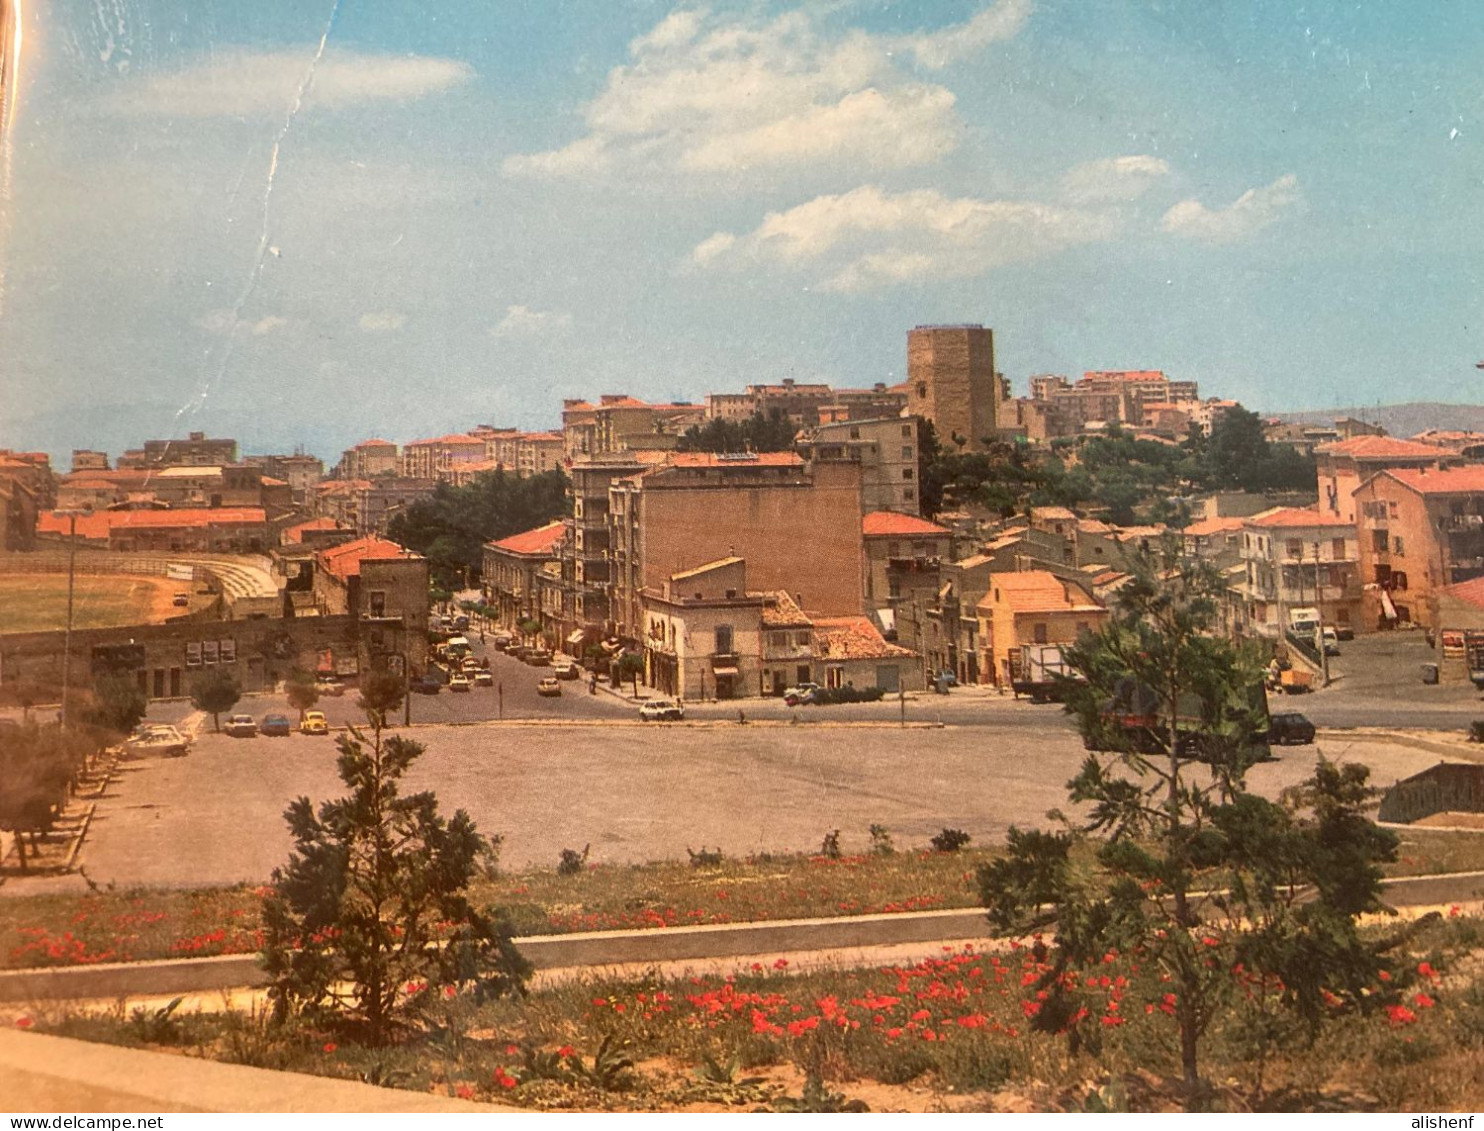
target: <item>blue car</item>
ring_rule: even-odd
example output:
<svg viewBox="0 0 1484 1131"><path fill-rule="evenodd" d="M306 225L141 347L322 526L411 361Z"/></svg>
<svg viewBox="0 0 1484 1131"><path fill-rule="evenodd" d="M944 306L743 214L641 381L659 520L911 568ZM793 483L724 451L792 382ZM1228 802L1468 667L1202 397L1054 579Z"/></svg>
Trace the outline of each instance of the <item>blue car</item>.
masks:
<svg viewBox="0 0 1484 1131"><path fill-rule="evenodd" d="M288 737L292 732L292 726L288 717L280 714L271 714L264 717L259 728L259 733L264 736Z"/></svg>

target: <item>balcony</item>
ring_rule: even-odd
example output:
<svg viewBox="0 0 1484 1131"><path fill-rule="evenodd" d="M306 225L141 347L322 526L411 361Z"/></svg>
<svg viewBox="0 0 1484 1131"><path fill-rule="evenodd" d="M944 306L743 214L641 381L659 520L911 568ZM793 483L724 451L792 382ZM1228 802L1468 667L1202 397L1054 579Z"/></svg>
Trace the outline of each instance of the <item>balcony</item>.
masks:
<svg viewBox="0 0 1484 1131"><path fill-rule="evenodd" d="M1484 532L1484 515L1476 514L1445 515L1440 519L1438 525L1440 530L1446 533L1479 533Z"/></svg>

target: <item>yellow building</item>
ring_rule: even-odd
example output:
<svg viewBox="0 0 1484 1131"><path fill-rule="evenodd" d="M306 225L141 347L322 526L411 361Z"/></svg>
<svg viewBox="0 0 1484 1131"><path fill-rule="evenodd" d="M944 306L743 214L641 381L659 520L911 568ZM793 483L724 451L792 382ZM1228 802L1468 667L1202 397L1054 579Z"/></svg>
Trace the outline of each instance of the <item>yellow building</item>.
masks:
<svg viewBox="0 0 1484 1131"><path fill-rule="evenodd" d="M986 595L977 605L981 654L980 681L1001 686L1009 686L1025 645L1070 645L1085 633L1102 628L1108 612L1081 586L1040 569L1022 572L993 574Z"/></svg>

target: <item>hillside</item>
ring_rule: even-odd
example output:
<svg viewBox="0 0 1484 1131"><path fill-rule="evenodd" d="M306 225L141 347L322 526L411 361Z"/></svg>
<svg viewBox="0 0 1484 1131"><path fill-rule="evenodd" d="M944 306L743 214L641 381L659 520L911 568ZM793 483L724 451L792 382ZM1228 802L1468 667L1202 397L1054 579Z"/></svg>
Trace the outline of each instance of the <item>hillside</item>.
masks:
<svg viewBox="0 0 1484 1131"><path fill-rule="evenodd" d="M1406 437L1431 428L1484 432L1484 405L1429 402L1410 402L1401 404L1346 407L1274 414L1286 420L1305 423L1329 423L1339 418L1352 417L1371 423L1379 423L1390 435Z"/></svg>

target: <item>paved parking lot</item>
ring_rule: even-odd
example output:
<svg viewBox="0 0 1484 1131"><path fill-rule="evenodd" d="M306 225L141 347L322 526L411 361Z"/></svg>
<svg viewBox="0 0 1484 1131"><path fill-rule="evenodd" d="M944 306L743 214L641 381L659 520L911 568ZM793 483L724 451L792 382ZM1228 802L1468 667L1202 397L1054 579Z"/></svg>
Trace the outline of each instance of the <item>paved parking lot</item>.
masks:
<svg viewBox="0 0 1484 1131"><path fill-rule="evenodd" d="M415 727L411 733L428 748L409 785L436 790L445 809L467 808L483 831L505 835L505 863L554 865L561 848L591 844L593 860L618 863L685 857L686 848L721 847L728 855L816 848L825 832L839 827L847 852L864 847L870 823L885 823L901 846L921 846L943 826L964 827L980 843L1000 840L1010 824L1043 825L1046 809L1066 806L1064 786L1085 756L1079 740L1054 708L1022 707L1013 726L923 728L715 723L678 726L644 725L625 720L585 725L495 724ZM204 733L187 758L128 762L98 809L81 861L95 883L189 885L265 880L290 849L281 813L293 797L327 798L344 792L334 769L334 739L321 737L235 739ZM1348 755L1372 764L1379 785L1435 763L1438 755L1404 747L1354 743ZM1283 749L1279 761L1254 769L1252 785L1269 795L1308 776L1316 754L1311 747Z"/></svg>

